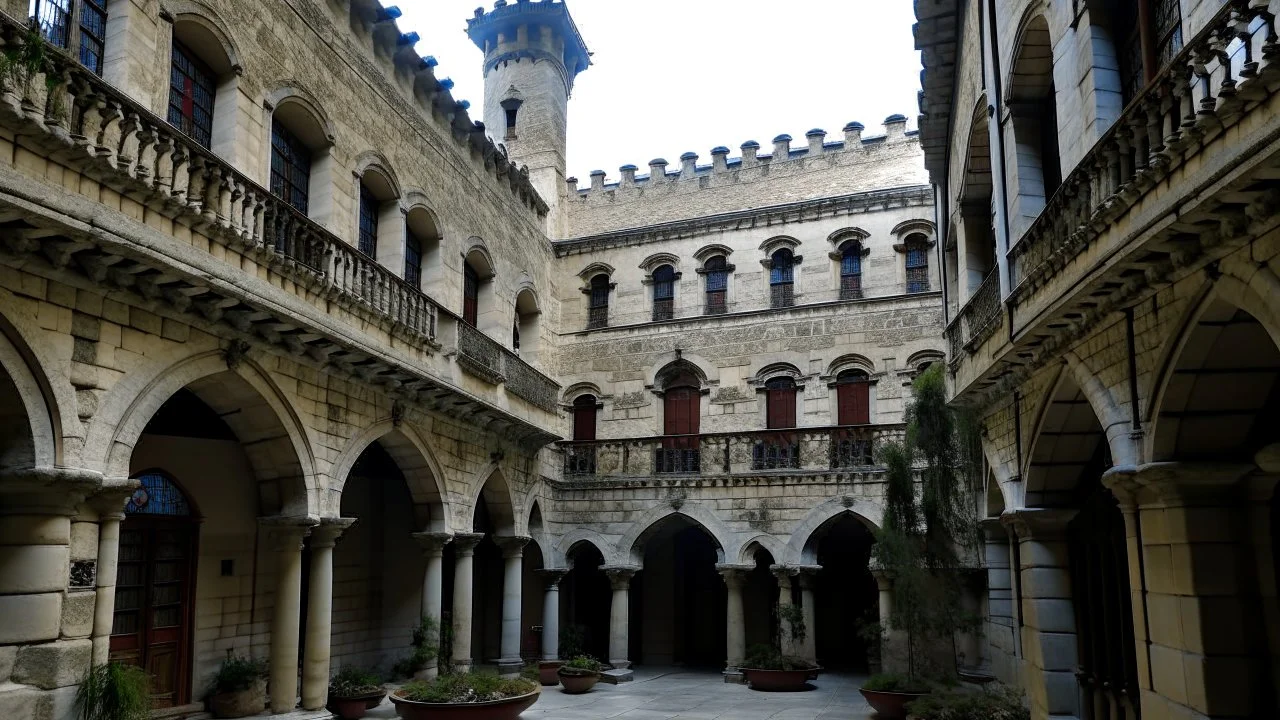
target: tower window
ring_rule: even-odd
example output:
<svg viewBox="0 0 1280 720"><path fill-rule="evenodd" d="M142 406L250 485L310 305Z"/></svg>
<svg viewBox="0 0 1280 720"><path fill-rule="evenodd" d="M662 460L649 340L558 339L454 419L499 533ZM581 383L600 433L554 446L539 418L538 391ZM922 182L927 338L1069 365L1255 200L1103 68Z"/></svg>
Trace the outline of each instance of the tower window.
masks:
<svg viewBox="0 0 1280 720"><path fill-rule="evenodd" d="M505 115L505 138L514 138L516 135L516 128L518 111L522 104L522 100L515 97L510 97L500 103Z"/></svg>
<svg viewBox="0 0 1280 720"><path fill-rule="evenodd" d="M506 127L509 134L515 130L517 114L517 108L505 108Z"/></svg>
<svg viewBox="0 0 1280 720"><path fill-rule="evenodd" d="M181 43L173 42L171 54L171 81L167 121L207 149L211 146L213 108L215 85L213 72Z"/></svg>
<svg viewBox="0 0 1280 720"><path fill-rule="evenodd" d="M721 314L726 312L727 308L726 296L727 290L728 267L724 256L716 256L707 260L705 265L706 279L706 295L705 314Z"/></svg>
<svg viewBox="0 0 1280 720"><path fill-rule="evenodd" d="M464 263L464 297L463 320L472 327L476 326L478 319L479 276L475 269L468 263Z"/></svg>
<svg viewBox="0 0 1280 720"><path fill-rule="evenodd" d="M862 247L858 241L852 241L845 244L841 251L840 282L840 299L858 299L862 298L861 275L861 267Z"/></svg>

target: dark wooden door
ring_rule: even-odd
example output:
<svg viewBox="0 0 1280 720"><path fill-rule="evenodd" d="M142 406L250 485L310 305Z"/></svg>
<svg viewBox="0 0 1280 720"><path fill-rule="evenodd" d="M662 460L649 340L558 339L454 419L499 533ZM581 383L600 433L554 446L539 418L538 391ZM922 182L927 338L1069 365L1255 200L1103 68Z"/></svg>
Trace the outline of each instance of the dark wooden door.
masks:
<svg viewBox="0 0 1280 720"><path fill-rule="evenodd" d="M697 435L699 431L700 409L700 393L695 387L680 387L667 390L664 396L664 435ZM679 443L668 447L696 447L696 439L680 438L672 438Z"/></svg>
<svg viewBox="0 0 1280 720"><path fill-rule="evenodd" d="M869 384L861 380L856 381L840 382L837 386L838 418L838 425L860 425L869 423Z"/></svg>
<svg viewBox="0 0 1280 720"><path fill-rule="evenodd" d="M766 398L767 406L767 427L771 429L780 428L796 428L796 398L797 388L793 381L787 380L770 381L766 386L767 394Z"/></svg>
<svg viewBox="0 0 1280 720"><path fill-rule="evenodd" d="M596 427L597 413L596 400L594 396L580 396L574 403L573 416L574 420L573 429L573 440L585 442L596 440Z"/></svg>

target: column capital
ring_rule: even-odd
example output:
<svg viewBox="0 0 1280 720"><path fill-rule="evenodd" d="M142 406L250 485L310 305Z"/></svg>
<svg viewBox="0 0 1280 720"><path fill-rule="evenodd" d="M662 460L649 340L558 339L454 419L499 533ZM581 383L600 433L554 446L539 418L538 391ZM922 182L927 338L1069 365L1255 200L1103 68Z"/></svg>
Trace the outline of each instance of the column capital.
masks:
<svg viewBox="0 0 1280 720"><path fill-rule="evenodd" d="M559 582L569 573L569 568L542 568L533 572L545 581L547 590L557 589Z"/></svg>
<svg viewBox="0 0 1280 720"><path fill-rule="evenodd" d="M981 519L978 524L985 540L992 541L1007 542L1009 537L1009 531L1002 521L999 517Z"/></svg>
<svg viewBox="0 0 1280 720"><path fill-rule="evenodd" d="M1103 473L1102 481L1122 503L1141 507L1152 506L1182 506L1220 503L1242 479L1256 469L1255 464L1215 462L1156 462L1135 466L1116 466Z"/></svg>
<svg viewBox="0 0 1280 720"><path fill-rule="evenodd" d="M98 512L100 520L123 520L125 516L124 507L134 492L142 483L136 478L104 478L98 491L91 496L88 501L91 507Z"/></svg>
<svg viewBox="0 0 1280 720"><path fill-rule="evenodd" d="M75 468L38 467L6 470L0 473L0 514L26 514L73 515L78 505L102 486L103 476L100 472Z"/></svg>
<svg viewBox="0 0 1280 720"><path fill-rule="evenodd" d="M456 553L460 556L470 556L474 553L474 549L485 536L484 533L454 533L452 541Z"/></svg>
<svg viewBox="0 0 1280 720"><path fill-rule="evenodd" d="M880 566L873 558L868 567L870 572L877 583L878 590L883 591L887 591L892 589L893 582L895 575L894 571Z"/></svg>
<svg viewBox="0 0 1280 720"><path fill-rule="evenodd" d="M1077 513L1078 509L1030 509L1024 508L1006 511L1001 516L999 521L1014 532L1019 540L1033 539L1040 540L1058 539L1065 535L1067 525Z"/></svg>
<svg viewBox="0 0 1280 720"><path fill-rule="evenodd" d="M780 564L775 564L770 566L770 572L781 581L799 574L799 570L797 567Z"/></svg>
<svg viewBox="0 0 1280 720"><path fill-rule="evenodd" d="M632 578L641 568L637 566L603 566L601 569L605 572L609 579L613 590L628 590Z"/></svg>
<svg viewBox="0 0 1280 720"><path fill-rule="evenodd" d="M727 587L734 589L740 589L746 582L746 574L755 566L742 564L720 563L715 566L717 570L722 577Z"/></svg>
<svg viewBox="0 0 1280 720"><path fill-rule="evenodd" d="M293 550L301 551L304 538L311 532L312 528L319 524L319 519L313 516L272 516L258 518L260 527L266 531L268 546L272 551L281 552Z"/></svg>
<svg viewBox="0 0 1280 720"><path fill-rule="evenodd" d="M329 548L335 546L341 535L349 528L357 522L357 518L348 518L338 517L336 518L322 518L319 525L312 528L310 535L310 545L313 549L320 548Z"/></svg>
<svg viewBox="0 0 1280 720"><path fill-rule="evenodd" d="M428 557L442 557L444 546L451 542L453 538L452 534L445 532L415 532L410 535L425 552Z"/></svg>
<svg viewBox="0 0 1280 720"><path fill-rule="evenodd" d="M802 590L812 590L814 586L814 582L818 573L823 569L821 565L806 565L797 567L798 572L797 579Z"/></svg>
<svg viewBox="0 0 1280 720"><path fill-rule="evenodd" d="M522 552L524 547L532 538L525 536L495 536L492 538L502 551L504 558L509 559L522 557Z"/></svg>

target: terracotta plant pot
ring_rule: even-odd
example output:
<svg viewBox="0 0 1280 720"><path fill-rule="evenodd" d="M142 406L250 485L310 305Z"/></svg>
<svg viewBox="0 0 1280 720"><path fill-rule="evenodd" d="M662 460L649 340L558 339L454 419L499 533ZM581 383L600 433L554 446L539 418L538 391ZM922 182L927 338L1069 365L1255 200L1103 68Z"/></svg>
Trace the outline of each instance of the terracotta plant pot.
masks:
<svg viewBox="0 0 1280 720"><path fill-rule="evenodd" d="M534 691L524 695L495 701L471 703L426 703L407 700L394 693L389 696L396 708L397 715L404 720L516 720L521 713L537 701L542 690L538 686Z"/></svg>
<svg viewBox="0 0 1280 720"><path fill-rule="evenodd" d="M345 718L349 717L338 710L338 702L353 702L358 701L363 704L365 711L378 707L386 696L387 692L384 690L378 692L349 698L336 698L330 694L325 707L328 711ZM351 718L358 718L362 715L350 715Z"/></svg>
<svg viewBox="0 0 1280 720"><path fill-rule="evenodd" d="M589 692L597 683L600 676L599 672L568 671L564 668L559 668L558 673L559 680L563 687L562 691L568 694L579 694Z"/></svg>
<svg viewBox="0 0 1280 720"><path fill-rule="evenodd" d="M766 691L795 691L807 689L810 675L816 671L810 668L791 670L771 670L742 668L743 672L749 685L752 689Z"/></svg>
<svg viewBox="0 0 1280 720"><path fill-rule="evenodd" d="M379 706L387 695L386 691L383 690L379 692L365 697L366 709L373 709Z"/></svg>
<svg viewBox="0 0 1280 720"><path fill-rule="evenodd" d="M208 697L208 705L210 713L216 718L241 718L259 714L265 709L266 701L266 680L260 680L250 689L213 694Z"/></svg>
<svg viewBox="0 0 1280 720"><path fill-rule="evenodd" d="M556 671L564 664L564 661L558 660L544 660L539 662L538 666L540 683L545 686L553 686L559 684L559 678Z"/></svg>
<svg viewBox="0 0 1280 720"><path fill-rule="evenodd" d="M878 713L881 718L890 719L905 719L908 713L905 705L929 693L915 693L876 691L864 689L860 689L861 693L872 708Z"/></svg>
<svg viewBox="0 0 1280 720"><path fill-rule="evenodd" d="M358 720L364 717L368 709L367 704L367 699L362 697L346 698L337 698L331 697L327 707L336 715L343 720Z"/></svg>

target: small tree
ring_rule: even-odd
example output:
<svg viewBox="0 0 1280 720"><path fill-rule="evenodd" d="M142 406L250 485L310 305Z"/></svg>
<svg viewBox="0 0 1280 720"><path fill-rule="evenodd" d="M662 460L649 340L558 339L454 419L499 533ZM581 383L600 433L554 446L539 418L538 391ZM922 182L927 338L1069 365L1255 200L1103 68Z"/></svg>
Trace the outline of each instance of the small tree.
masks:
<svg viewBox="0 0 1280 720"><path fill-rule="evenodd" d="M886 469L885 517L873 553L878 566L892 577L894 585L893 601L888 619L889 628L905 635L908 684L919 687L927 679L952 674L954 667L940 667L931 656L941 643L949 646L955 633L972 628L978 619L963 610L958 599L963 591L963 559L969 555L976 537L971 529L975 527L964 493L977 469L970 432L974 424L947 405L942 365L934 364L913 382L914 400L906 408L907 433L903 441L883 444L878 457Z"/></svg>

